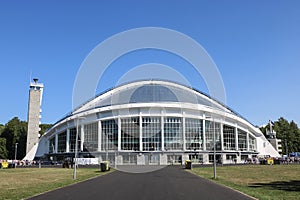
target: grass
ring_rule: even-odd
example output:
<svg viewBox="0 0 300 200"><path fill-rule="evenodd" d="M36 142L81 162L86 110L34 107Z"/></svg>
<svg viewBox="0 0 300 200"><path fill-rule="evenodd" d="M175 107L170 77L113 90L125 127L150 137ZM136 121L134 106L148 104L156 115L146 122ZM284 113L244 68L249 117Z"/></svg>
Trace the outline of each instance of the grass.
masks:
<svg viewBox="0 0 300 200"><path fill-rule="evenodd" d="M0 169L0 199L6 200L11 199L22 199L26 198L48 191L78 182L94 177L107 173L108 172L100 172L99 169L91 168L79 168L77 171L77 179L73 181L73 169L55 168L19 168L15 169Z"/></svg>
<svg viewBox="0 0 300 200"><path fill-rule="evenodd" d="M300 165L246 165L242 166L229 166L217 167L217 179L215 180L213 178L213 167L205 168L193 168L192 172L200 176L214 181L240 191L251 196L261 200L270 200L274 199L279 200L287 199L300 200Z"/></svg>

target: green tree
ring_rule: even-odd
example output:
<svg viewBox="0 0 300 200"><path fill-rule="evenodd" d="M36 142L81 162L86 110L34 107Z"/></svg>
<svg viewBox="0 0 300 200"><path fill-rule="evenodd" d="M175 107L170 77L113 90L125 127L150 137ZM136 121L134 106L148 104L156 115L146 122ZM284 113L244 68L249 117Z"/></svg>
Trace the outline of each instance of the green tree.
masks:
<svg viewBox="0 0 300 200"><path fill-rule="evenodd" d="M277 138L282 140L282 153L285 154L292 152L299 152L300 150L300 130L297 125L294 121L288 122L285 118L281 117L276 121L274 122L274 126L273 128L276 132L276 136ZM270 125L269 124L265 126L260 128L260 129L267 138L266 132L267 128L268 130L270 129Z"/></svg>
<svg viewBox="0 0 300 200"><path fill-rule="evenodd" d="M7 158L10 159L14 159L15 151L15 144L18 143L17 159L22 159L25 155L26 151L26 147L27 127L27 122L21 121L16 117L15 117L9 121L5 126L2 132L1 137L6 139Z"/></svg>
<svg viewBox="0 0 300 200"><path fill-rule="evenodd" d="M41 124L40 127L41 128L40 133L41 137L52 125L53 124Z"/></svg>
<svg viewBox="0 0 300 200"><path fill-rule="evenodd" d="M0 159L6 159L7 157L6 140L5 138L1 138L0 136Z"/></svg>

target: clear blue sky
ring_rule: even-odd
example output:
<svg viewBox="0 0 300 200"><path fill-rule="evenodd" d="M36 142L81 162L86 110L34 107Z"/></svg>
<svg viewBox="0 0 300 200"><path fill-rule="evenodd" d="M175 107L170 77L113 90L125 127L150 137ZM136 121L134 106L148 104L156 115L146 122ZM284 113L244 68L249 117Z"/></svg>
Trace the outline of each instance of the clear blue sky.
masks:
<svg viewBox="0 0 300 200"><path fill-rule="evenodd" d="M0 46L1 88L0 123L5 124L12 118L16 116L23 120L27 120L28 93L30 77L38 77L45 86L42 107L42 123L54 123L72 110L72 99L73 85L78 69L85 58L94 47L107 38L115 34L129 29L141 27L162 27L176 30L190 36L203 46L215 62L218 67L224 82L227 98L227 105L235 110L255 125L260 125L267 123L269 119L275 120L282 116L299 124L300 80L300 1L260 1L224 1L203 1L199 0L189 1L163 0L91 1L52 0L46 1L2 1L0 3ZM134 66L151 62L172 65L189 79L192 86L207 93L205 85L202 80L193 73L189 66L175 58L173 62L164 52L150 52L144 51L120 58L106 74L106 79L98 85L98 93L113 86L124 73Z"/></svg>

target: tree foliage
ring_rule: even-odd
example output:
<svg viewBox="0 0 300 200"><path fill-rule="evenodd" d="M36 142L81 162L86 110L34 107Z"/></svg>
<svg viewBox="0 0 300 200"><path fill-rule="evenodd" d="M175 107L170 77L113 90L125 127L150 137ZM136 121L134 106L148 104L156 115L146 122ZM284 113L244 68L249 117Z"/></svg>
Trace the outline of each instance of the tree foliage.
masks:
<svg viewBox="0 0 300 200"><path fill-rule="evenodd" d="M4 125L0 125L0 158L3 159L14 159L15 153L15 144L18 143L17 148L17 159L21 159L25 157L26 153L27 130L27 122L23 121L22 121L17 117L12 118L7 124ZM45 131L51 127L51 124L42 124L40 125L41 129L40 133L42 136L45 132Z"/></svg>
<svg viewBox="0 0 300 200"><path fill-rule="evenodd" d="M282 153L285 154L292 152L300 152L300 130L296 123L294 121L288 122L285 118L281 117L276 121L275 120L273 128L276 132L276 138L281 139L282 141ZM266 131L267 129L271 129L269 124L265 126L260 128L263 133L267 138Z"/></svg>

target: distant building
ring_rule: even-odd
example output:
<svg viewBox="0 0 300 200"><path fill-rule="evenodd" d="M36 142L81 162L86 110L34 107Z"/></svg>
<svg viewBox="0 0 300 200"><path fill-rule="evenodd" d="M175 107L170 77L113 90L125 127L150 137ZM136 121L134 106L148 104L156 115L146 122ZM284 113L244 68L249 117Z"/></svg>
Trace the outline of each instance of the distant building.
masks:
<svg viewBox="0 0 300 200"><path fill-rule="evenodd" d="M39 128L41 115L40 116L41 110L41 104L42 100L43 88L44 87L42 83L38 83L38 79L32 79L35 81L30 83L29 95L28 110L28 124L27 139L26 152L27 156L24 158L30 160L30 158L33 159L38 145L40 134L39 136L40 126Z"/></svg>
<svg viewBox="0 0 300 200"><path fill-rule="evenodd" d="M264 136L260 130L245 119L229 108L206 95L192 88L168 81L151 80L149 81L139 81L122 85L107 91L82 105L54 124L40 139L36 157L41 157L45 159L62 160L66 157L74 157L76 146L76 135L78 131L78 157L85 158L96 158L120 165L164 165L184 162L185 160L190 159L197 163L213 163L213 150L216 149L217 159L225 163L237 162L241 163L248 158L263 156L279 157L279 154Z"/></svg>

